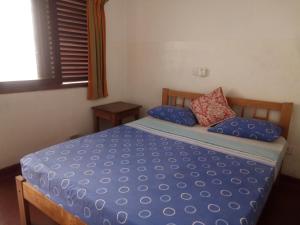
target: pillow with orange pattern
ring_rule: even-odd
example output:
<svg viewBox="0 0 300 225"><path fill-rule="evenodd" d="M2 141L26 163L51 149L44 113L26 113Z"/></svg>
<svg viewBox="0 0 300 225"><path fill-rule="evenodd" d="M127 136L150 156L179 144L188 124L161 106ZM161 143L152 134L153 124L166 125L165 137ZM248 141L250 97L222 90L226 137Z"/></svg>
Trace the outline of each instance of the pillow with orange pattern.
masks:
<svg viewBox="0 0 300 225"><path fill-rule="evenodd" d="M198 121L201 126L208 127L216 124L225 120L236 116L236 114L229 106L226 98L224 95L221 86L210 93L199 97L191 102L191 109L195 115Z"/></svg>

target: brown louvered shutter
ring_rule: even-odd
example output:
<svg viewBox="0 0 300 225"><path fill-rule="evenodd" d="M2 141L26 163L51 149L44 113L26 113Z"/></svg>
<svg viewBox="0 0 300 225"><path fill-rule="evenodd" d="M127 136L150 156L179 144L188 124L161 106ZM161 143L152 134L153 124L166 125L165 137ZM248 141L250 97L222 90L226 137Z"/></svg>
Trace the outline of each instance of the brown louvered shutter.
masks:
<svg viewBox="0 0 300 225"><path fill-rule="evenodd" d="M59 61L55 63L59 66L61 77L60 77L62 84L72 83L77 82L88 82L88 46L86 6L86 0L56 0L54 5L55 15L53 19L56 24L56 33L54 39L56 39L57 45L56 47L59 49L58 55Z"/></svg>
<svg viewBox="0 0 300 225"><path fill-rule="evenodd" d="M55 33L56 23L53 17L53 9L52 5L53 1L51 0L32 0L32 7L34 27L36 47L37 60L38 70L39 79L44 80L57 80L57 74L60 74L59 65L56 64L59 59L59 50L55 46L55 37L54 39Z"/></svg>
<svg viewBox="0 0 300 225"><path fill-rule="evenodd" d="M86 13L87 5L87 0L27 0L31 1L33 22L34 26L35 45L38 74L38 78L33 80L22 80L4 82L0 82L0 93L9 93L40 90L61 88L70 87L86 87L88 82L88 50L87 17ZM22 33L20 37L22 40Z"/></svg>

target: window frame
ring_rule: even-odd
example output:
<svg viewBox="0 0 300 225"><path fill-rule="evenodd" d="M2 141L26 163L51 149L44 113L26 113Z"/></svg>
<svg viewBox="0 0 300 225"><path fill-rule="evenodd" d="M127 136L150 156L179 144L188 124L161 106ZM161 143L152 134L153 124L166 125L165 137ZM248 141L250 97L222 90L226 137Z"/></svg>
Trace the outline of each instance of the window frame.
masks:
<svg viewBox="0 0 300 225"><path fill-rule="evenodd" d="M60 89L71 88L84 87L88 87L88 81L84 81L80 83L75 83L80 81L75 79L73 83L63 83L60 60L60 50L58 35L56 32L51 36L53 38L54 50L53 49L54 54L55 72L54 77L50 78L49 74L49 78L32 80L4 81L0 82L0 94L27 92L47 90ZM46 43L46 38L44 35L40 35L38 31L40 27L44 25L40 23L38 4L35 2L40 0L31 0L32 4L32 12L34 27L33 31L34 33L36 47L40 50L45 47ZM50 20L52 28L57 29L57 20L56 15L52 13L55 12L55 1L50 0L49 5L51 12L51 16ZM42 67L44 72L45 67L50 66L44 62L49 60L47 60L46 55L38 60L38 71L40 72ZM49 73L49 71L45 71Z"/></svg>
<svg viewBox="0 0 300 225"><path fill-rule="evenodd" d="M41 91L45 90L64 89L70 88L87 87L88 83L89 82L81 83L59 84L55 83L51 80L45 79L47 80L39 80L19 81L14 81L0 82L0 94L18 93L25 92Z"/></svg>

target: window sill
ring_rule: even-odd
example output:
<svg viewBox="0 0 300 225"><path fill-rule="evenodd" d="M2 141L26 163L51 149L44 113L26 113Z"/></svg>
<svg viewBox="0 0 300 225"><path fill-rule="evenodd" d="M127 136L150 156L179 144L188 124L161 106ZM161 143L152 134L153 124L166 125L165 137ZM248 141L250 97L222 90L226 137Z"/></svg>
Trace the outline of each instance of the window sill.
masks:
<svg viewBox="0 0 300 225"><path fill-rule="evenodd" d="M0 94L20 93L25 92L41 91L46 90L64 89L69 88L87 87L89 85L86 83L81 83L61 84L56 84L52 82L50 82L46 80L36 80L32 81L18 81L4 82L0 82Z"/></svg>

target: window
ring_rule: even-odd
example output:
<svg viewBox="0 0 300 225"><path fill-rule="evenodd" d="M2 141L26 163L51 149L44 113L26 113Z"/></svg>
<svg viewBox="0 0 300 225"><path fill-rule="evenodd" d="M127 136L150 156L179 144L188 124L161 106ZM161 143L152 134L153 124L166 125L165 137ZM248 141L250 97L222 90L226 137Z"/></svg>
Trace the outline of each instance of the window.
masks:
<svg viewBox="0 0 300 225"><path fill-rule="evenodd" d="M38 78L37 71L37 65L35 53L36 52L34 40L32 18L30 1L26 1L4 1L1 3L0 14L0 26L2 30L0 37L0 53L1 71L0 82L6 81L27 80L33 80ZM14 9L13 14L11 10L6 10L9 9ZM22 17L22 20L18 19Z"/></svg>
<svg viewBox="0 0 300 225"><path fill-rule="evenodd" d="M13 1L4 1L0 10L0 25L4 35L0 35L0 60L1 64L0 85L0 93L38 90L79 86L86 86L88 74L88 54L87 31L86 8L86 0L17 0Z"/></svg>

